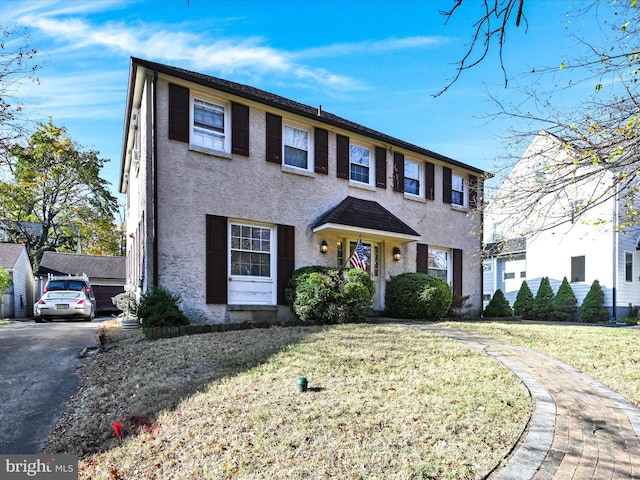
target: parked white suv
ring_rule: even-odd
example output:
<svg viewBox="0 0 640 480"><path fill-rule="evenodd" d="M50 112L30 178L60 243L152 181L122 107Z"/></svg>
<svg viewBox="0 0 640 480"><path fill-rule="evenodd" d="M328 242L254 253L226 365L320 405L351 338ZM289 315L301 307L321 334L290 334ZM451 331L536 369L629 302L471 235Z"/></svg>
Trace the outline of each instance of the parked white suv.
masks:
<svg viewBox="0 0 640 480"><path fill-rule="evenodd" d="M93 290L87 276L50 276L45 286L43 295L34 305L34 315L36 323L41 323L45 321L50 321L54 318L81 318L86 321L92 321L96 314L96 302Z"/></svg>

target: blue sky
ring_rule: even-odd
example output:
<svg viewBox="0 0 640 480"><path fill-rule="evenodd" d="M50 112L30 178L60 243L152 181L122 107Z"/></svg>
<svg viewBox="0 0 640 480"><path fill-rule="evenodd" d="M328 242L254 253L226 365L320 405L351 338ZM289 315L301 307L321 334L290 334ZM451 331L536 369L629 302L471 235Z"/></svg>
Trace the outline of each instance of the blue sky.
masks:
<svg viewBox="0 0 640 480"><path fill-rule="evenodd" d="M545 66L557 66L576 44L567 34L567 12L572 9L570 0L527 0L525 12L530 25L510 30L504 55L511 86L507 90L495 55L468 72L441 97L433 97L455 74L457 65L469 41L481 1L466 0L458 13L445 26L445 17L437 12L451 7L453 0L369 1L326 0L322 1L176 0L153 1L79 0L57 1L0 1L0 19L27 27L32 45L38 49L40 84L24 83L16 93L27 105L29 118L67 127L70 136L86 149L97 149L108 162L102 174L117 191L129 62L131 56L190 69L250 85L311 105L377 130L488 171L494 170L495 160L508 146L500 136L507 133L509 122L482 119L491 109L487 91L504 102L518 101L515 86L541 81L530 72Z"/></svg>

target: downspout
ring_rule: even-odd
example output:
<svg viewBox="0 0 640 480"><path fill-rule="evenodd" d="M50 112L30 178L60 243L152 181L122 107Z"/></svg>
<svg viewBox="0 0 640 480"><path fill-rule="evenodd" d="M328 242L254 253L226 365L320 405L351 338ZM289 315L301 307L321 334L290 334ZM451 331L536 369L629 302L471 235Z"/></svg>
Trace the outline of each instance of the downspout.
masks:
<svg viewBox="0 0 640 480"><path fill-rule="evenodd" d="M157 143L157 120L156 116L157 108L157 86L158 72L155 68L153 71L152 86L152 140L153 144L152 149L153 191L153 200L152 204L153 214L153 253L152 257L153 271L153 280L152 287L156 289L159 285L158 262L158 201L157 197L158 191L157 155L158 151Z"/></svg>

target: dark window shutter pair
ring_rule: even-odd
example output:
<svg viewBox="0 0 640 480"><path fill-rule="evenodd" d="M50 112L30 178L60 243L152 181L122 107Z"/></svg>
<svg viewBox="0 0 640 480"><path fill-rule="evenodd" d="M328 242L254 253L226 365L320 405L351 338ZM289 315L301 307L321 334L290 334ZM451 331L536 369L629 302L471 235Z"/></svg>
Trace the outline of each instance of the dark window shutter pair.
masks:
<svg viewBox="0 0 640 480"><path fill-rule="evenodd" d="M381 188L386 188L386 178L387 174L386 157L386 149L382 147L375 147L375 155L376 183L376 187Z"/></svg>
<svg viewBox="0 0 640 480"><path fill-rule="evenodd" d="M434 164L426 161L425 166L424 184L425 186L425 195L426 199L430 200L434 200L435 196L434 192L435 182L435 171Z"/></svg>
<svg viewBox="0 0 640 480"><path fill-rule="evenodd" d="M184 87L173 84L169 84L169 138L175 140L185 142L189 142L189 89Z"/></svg>
<svg viewBox="0 0 640 480"><path fill-rule="evenodd" d="M227 237L227 217L210 215L206 215L206 302L212 304L227 304L228 292L227 260L228 256Z"/></svg>
<svg viewBox="0 0 640 480"><path fill-rule="evenodd" d="M280 305L286 305L287 303L285 292L289 281L293 274L295 266L295 228L292 226L282 225L278 225L277 230L278 253L277 256L277 303Z"/></svg>
<svg viewBox="0 0 640 480"><path fill-rule="evenodd" d="M417 246L416 272L421 273L428 274L428 245L419 243L418 242Z"/></svg>
<svg viewBox="0 0 640 480"><path fill-rule="evenodd" d="M320 128L315 128L314 135L314 143L315 149L314 153L315 173L328 174L328 131Z"/></svg>
<svg viewBox="0 0 640 480"><path fill-rule="evenodd" d="M463 254L462 250L458 249L452 249L453 255L453 285L452 287L453 293L459 296L462 296L463 270L463 264L462 262Z"/></svg>
<svg viewBox="0 0 640 480"><path fill-rule="evenodd" d="M266 161L269 162L281 164L282 162L282 117L266 112Z"/></svg>
<svg viewBox="0 0 640 480"><path fill-rule="evenodd" d="M443 202L450 204L452 203L452 172L451 168L443 167Z"/></svg>
<svg viewBox="0 0 640 480"><path fill-rule="evenodd" d="M233 153L245 156L249 156L249 108L248 106L236 103L232 103L232 126L231 130L232 152Z"/></svg>
<svg viewBox="0 0 640 480"><path fill-rule="evenodd" d="M394 152L393 157L393 190L396 192L404 192L404 155L398 152Z"/></svg>
<svg viewBox="0 0 640 480"><path fill-rule="evenodd" d="M337 156L336 160L337 166L337 177L344 179L349 179L349 137L337 134L336 137L336 146Z"/></svg>

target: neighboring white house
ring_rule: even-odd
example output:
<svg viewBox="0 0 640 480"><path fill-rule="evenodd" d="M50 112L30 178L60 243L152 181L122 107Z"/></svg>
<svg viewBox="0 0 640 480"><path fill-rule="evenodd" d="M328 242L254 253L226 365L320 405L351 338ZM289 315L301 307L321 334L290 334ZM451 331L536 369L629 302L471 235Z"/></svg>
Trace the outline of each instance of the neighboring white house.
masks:
<svg viewBox="0 0 640 480"><path fill-rule="evenodd" d="M13 283L11 287L5 292L2 298L1 313L1 318L26 318L31 317L33 312L34 290L35 285L33 272L25 245L10 243L0 243L0 263L7 271Z"/></svg>
<svg viewBox="0 0 640 480"><path fill-rule="evenodd" d="M127 284L138 295L160 285L182 296L182 308L194 322L223 323L262 319L285 319L291 315L285 300L285 289L293 270L306 265L344 265L359 238L364 242L370 275L376 287L374 310L384 310L386 282L393 276L408 271L427 272L447 280L457 295L468 296L477 313L481 306L481 215L474 214L482 194L485 171L330 114L319 107L311 107L252 87L171 66L134 58L131 62L121 164L120 191L127 195Z"/></svg>
<svg viewBox="0 0 640 480"><path fill-rule="evenodd" d="M622 318L628 315L630 307L640 305L640 255L637 251L639 228L617 229L622 205L615 195L590 210L582 211L582 207L609 190L617 178L610 172L601 168L598 175L580 176L585 170L576 171L571 158L571 149L566 147L562 140L546 132L539 132L485 210L484 295L485 304L499 287L513 306L521 282L525 279L535 296L542 277L548 276L555 293L564 276L568 279L580 305L594 280L598 280L605 294L605 307L610 311L612 318ZM525 183L541 181L540 175L546 175L545 182L559 175L572 175L578 180L570 182L533 204L526 195L514 194L514 191L528 192ZM513 213L522 208L526 209L528 218L524 221ZM563 216L571 220L561 225L547 228Z"/></svg>

